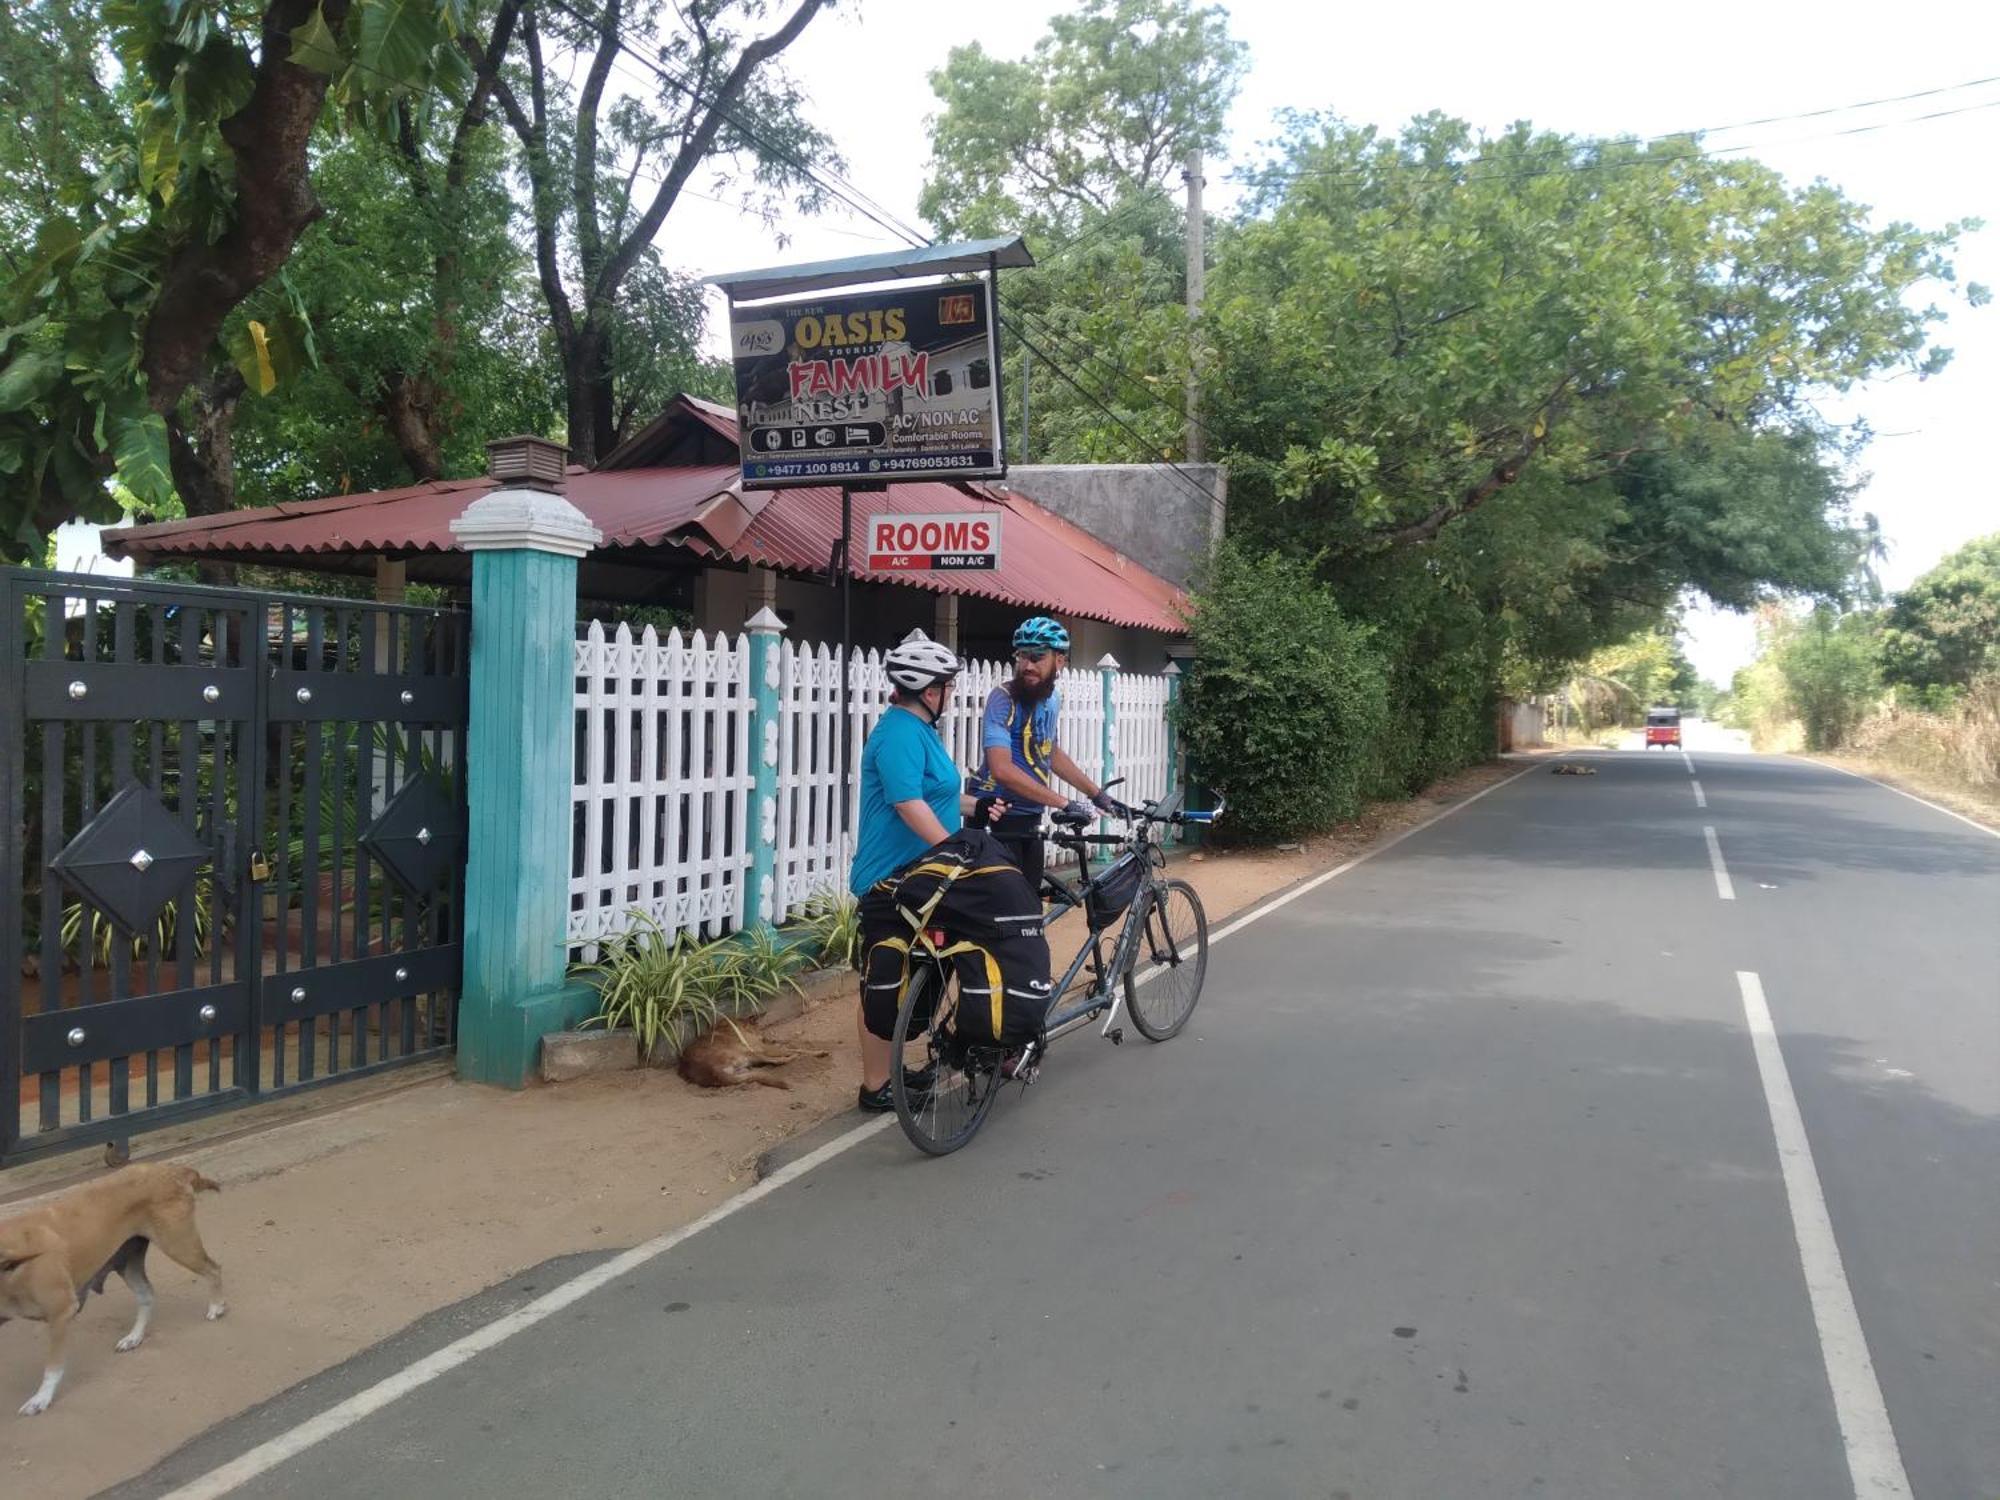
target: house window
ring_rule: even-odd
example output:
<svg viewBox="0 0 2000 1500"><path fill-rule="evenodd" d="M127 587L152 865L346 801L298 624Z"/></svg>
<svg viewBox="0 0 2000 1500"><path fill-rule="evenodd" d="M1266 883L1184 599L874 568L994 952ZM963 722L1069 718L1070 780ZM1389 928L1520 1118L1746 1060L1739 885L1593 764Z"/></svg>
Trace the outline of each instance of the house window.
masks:
<svg viewBox="0 0 2000 1500"><path fill-rule="evenodd" d="M981 358L973 361L969 367L968 378L970 387L975 390L983 390L989 388L991 383L991 372L988 360Z"/></svg>
<svg viewBox="0 0 2000 1500"><path fill-rule="evenodd" d="M941 369L933 376L933 394L937 396L946 396L952 393L954 385L951 373Z"/></svg>

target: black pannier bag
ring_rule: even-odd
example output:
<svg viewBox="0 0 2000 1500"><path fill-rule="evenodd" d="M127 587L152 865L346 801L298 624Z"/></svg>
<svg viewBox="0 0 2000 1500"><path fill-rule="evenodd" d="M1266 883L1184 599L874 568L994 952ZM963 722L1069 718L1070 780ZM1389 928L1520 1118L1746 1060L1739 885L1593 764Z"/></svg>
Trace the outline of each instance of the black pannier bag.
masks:
<svg viewBox="0 0 2000 1500"><path fill-rule="evenodd" d="M983 830L966 829L935 846L909 866L875 885L863 900L866 981L872 992L884 993L893 982L898 1005L907 986L913 958L926 955L951 963L959 980L959 1002L951 1026L960 1043L1017 1046L1039 1036L1052 998L1051 968L1040 900L1004 847Z"/></svg>
<svg viewBox="0 0 2000 1500"><path fill-rule="evenodd" d="M1146 865L1137 853L1128 851L1094 877L1085 887L1084 896L1089 925L1094 929L1106 928L1116 922L1130 906L1144 881Z"/></svg>

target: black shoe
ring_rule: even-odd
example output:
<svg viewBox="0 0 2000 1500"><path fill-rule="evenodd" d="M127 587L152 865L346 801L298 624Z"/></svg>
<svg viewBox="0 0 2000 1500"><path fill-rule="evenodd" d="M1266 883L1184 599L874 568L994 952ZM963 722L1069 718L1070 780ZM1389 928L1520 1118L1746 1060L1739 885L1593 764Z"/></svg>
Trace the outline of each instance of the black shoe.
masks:
<svg viewBox="0 0 2000 1500"><path fill-rule="evenodd" d="M858 1107L865 1113L887 1113L895 1109L892 1079L877 1089L871 1090L863 1086L858 1091ZM905 1071L905 1088L912 1099L919 1101L927 1097L935 1086L935 1064L916 1071Z"/></svg>

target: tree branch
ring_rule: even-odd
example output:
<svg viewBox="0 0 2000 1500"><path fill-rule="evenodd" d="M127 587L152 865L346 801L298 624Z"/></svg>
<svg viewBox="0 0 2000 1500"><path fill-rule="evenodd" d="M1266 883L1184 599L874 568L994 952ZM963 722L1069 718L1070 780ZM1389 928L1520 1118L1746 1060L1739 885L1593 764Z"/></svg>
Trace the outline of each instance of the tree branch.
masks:
<svg viewBox="0 0 2000 1500"><path fill-rule="evenodd" d="M1373 531L1371 535L1392 545L1404 545L1432 540L1449 521L1473 511L1517 480L1530 459L1547 445L1561 401L1576 376L1567 374L1534 413L1536 418L1482 478L1458 496L1441 504L1415 522Z"/></svg>
<svg viewBox="0 0 2000 1500"><path fill-rule="evenodd" d="M493 90L519 18L520 0L503 0L496 13L490 43L483 53L467 38L461 38L461 46L473 65L475 77L474 87L456 126L446 165L446 188L453 192L463 185L467 153L472 133L485 123L487 101Z"/></svg>
<svg viewBox="0 0 2000 1500"><path fill-rule="evenodd" d="M579 259L583 285L593 286L604 250L597 203L598 114L606 84L621 46L622 0L604 0L596 24L599 42L588 69L576 108L575 139L572 163L572 183Z"/></svg>
<svg viewBox="0 0 2000 1500"><path fill-rule="evenodd" d="M620 284L658 232L684 184L709 151L727 115L758 68L793 44L826 0L804 0L778 30L747 45L715 91L711 104L688 134L648 208L587 288L587 305L595 307L615 293Z"/></svg>
<svg viewBox="0 0 2000 1500"><path fill-rule="evenodd" d="M561 279L557 240L559 213L552 188L546 138L547 108L544 66L534 11L530 9L523 19L523 37L530 64L532 116L524 109L505 78L494 77L494 95L524 148L531 185L531 205L538 276L559 343L566 351L575 341L575 321L572 307Z"/></svg>

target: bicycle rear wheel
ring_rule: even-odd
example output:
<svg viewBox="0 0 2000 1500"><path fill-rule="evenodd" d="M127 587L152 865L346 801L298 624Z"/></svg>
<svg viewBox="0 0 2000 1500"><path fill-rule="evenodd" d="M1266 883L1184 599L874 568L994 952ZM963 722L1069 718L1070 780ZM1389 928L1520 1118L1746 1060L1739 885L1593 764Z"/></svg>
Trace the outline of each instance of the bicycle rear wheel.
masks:
<svg viewBox="0 0 2000 1500"><path fill-rule="evenodd" d="M953 1035L960 997L956 976L949 969L928 960L917 959L894 1026L891 1071L892 1096L900 1125L912 1144L929 1155L947 1155L968 1143L984 1122L1000 1089L1000 1048L964 1045ZM910 1075L932 1069L933 1081L928 1094L912 1088Z"/></svg>
<svg viewBox="0 0 2000 1500"><path fill-rule="evenodd" d="M1145 907L1132 918L1142 924L1137 947L1124 978L1126 1005L1135 1028L1150 1041L1169 1040L1184 1027L1199 998L1205 975L1208 951L1208 927L1199 896L1185 881L1169 880L1155 884L1141 897Z"/></svg>

